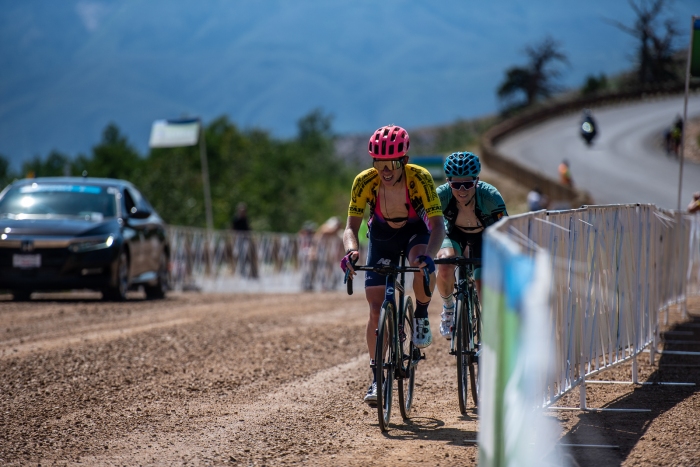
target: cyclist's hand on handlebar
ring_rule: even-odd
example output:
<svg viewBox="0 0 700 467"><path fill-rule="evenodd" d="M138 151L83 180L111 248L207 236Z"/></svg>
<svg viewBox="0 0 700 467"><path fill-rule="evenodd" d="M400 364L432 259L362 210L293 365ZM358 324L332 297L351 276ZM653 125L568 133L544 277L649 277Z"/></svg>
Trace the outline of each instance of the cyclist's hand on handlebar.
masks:
<svg viewBox="0 0 700 467"><path fill-rule="evenodd" d="M356 262L359 257L359 254L357 250L351 250L340 260L340 266L344 273L347 273L348 269L350 272L350 277L353 277L356 273L354 270L353 266Z"/></svg>
<svg viewBox="0 0 700 467"><path fill-rule="evenodd" d="M435 264L433 260L430 256L426 255L419 255L415 260L420 264L416 265L422 269L427 268L428 273L431 274L436 271Z"/></svg>

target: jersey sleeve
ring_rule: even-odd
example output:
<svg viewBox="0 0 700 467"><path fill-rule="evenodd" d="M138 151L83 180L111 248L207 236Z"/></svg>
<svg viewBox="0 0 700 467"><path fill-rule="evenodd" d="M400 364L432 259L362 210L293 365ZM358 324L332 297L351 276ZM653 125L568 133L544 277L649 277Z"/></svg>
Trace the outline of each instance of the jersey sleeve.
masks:
<svg viewBox="0 0 700 467"><path fill-rule="evenodd" d="M373 188L378 181L378 172L373 167L362 172L355 177L352 187L351 196L348 212L348 216L357 217L363 217L365 209L373 194Z"/></svg>
<svg viewBox="0 0 700 467"><path fill-rule="evenodd" d="M492 217L494 222L504 216L508 216L504 199L498 190L494 186L480 182L479 185L482 211L487 215Z"/></svg>
<svg viewBox="0 0 700 467"><path fill-rule="evenodd" d="M430 173L422 167L413 165L407 165L407 170L411 171L413 175L413 180L409 180L409 190L415 189L420 196L425 212L427 218L438 216L442 216L442 210L440 200L437 193L433 179ZM416 186L410 186L413 182Z"/></svg>
<svg viewBox="0 0 700 467"><path fill-rule="evenodd" d="M446 210L450 200L452 196L452 192L448 182L444 184L439 186L438 186L436 190L440 201L441 206L441 210L444 212Z"/></svg>

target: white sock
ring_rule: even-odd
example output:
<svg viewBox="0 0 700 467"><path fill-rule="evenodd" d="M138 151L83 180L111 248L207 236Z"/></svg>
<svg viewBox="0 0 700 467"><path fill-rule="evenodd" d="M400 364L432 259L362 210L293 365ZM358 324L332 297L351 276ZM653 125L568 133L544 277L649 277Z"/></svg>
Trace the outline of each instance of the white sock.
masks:
<svg viewBox="0 0 700 467"><path fill-rule="evenodd" d="M455 304L454 302L454 298L452 294L451 294L446 297L444 296L440 296L443 300L444 306L449 309L450 308L454 308Z"/></svg>

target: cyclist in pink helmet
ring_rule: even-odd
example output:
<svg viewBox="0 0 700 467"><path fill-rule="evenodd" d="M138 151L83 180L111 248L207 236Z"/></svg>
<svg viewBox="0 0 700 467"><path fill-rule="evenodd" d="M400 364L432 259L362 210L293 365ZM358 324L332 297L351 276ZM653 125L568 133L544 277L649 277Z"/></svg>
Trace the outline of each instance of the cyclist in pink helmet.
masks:
<svg viewBox="0 0 700 467"><path fill-rule="evenodd" d="M410 141L407 131L398 126L393 125L389 125L384 127L377 129L370 138L368 150L370 155L376 159L396 159L406 155L409 149Z"/></svg>
<svg viewBox="0 0 700 467"><path fill-rule="evenodd" d="M435 286L435 265L432 259L439 250L445 234L441 206L432 177L426 169L409 163L407 153L410 144L408 132L399 126L389 125L376 130L369 139L368 150L373 159L373 167L363 171L355 178L352 188L347 223L343 238L346 255L340 263L343 270L350 269L353 276L352 263L358 259L358 233L367 207L369 207L369 249L366 265L389 262L398 265L401 252L404 252L410 265L427 269L431 276L431 291ZM381 307L385 294L385 277L373 272L365 272L365 290L370 312L366 330L366 336L370 360L375 356L375 336ZM422 273L415 273L413 281L416 303L414 322L413 343L421 349L433 343L427 311L431 299L424 293ZM376 382L372 382L365 397L365 403L376 404Z"/></svg>

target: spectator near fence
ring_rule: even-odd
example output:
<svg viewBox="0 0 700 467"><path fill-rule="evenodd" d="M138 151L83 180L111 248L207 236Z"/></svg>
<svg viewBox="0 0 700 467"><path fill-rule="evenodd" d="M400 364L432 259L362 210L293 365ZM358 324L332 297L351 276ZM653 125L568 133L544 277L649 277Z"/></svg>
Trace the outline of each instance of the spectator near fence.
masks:
<svg viewBox="0 0 700 467"><path fill-rule="evenodd" d="M317 229L317 224L314 222L309 220L304 222L298 233L298 256L300 263L300 269L302 274L301 279L301 286L303 291L312 291L314 286L313 277L312 255L314 235Z"/></svg>
<svg viewBox="0 0 700 467"><path fill-rule="evenodd" d="M247 205L243 202L239 202L236 208L236 212L232 219L231 226L233 230L237 233L234 240L236 245L235 251L235 255L238 261L240 271L243 276L255 279L259 278L257 256L255 244L250 233L250 228L247 215Z"/></svg>
<svg viewBox="0 0 700 467"><path fill-rule="evenodd" d="M692 199L687 208L687 209L689 213L695 213L700 212L700 192L695 192Z"/></svg>
<svg viewBox="0 0 700 467"><path fill-rule="evenodd" d="M536 211L546 209L549 203L548 198L544 195L539 187L536 187L528 193L527 197L528 209L531 211Z"/></svg>
<svg viewBox="0 0 700 467"><path fill-rule="evenodd" d="M343 225L338 217L332 216L317 228L314 222L306 221L299 232L300 248L300 255L302 262L302 290L311 291L317 286L324 290L332 290L336 288L342 276L337 269L337 257L344 253L341 234Z"/></svg>
<svg viewBox="0 0 700 467"><path fill-rule="evenodd" d="M332 290L336 288L342 276L337 269L337 257L342 256L344 252L341 233L343 229L340 219L336 216L332 216L321 225L314 234L312 245L313 284L317 284L324 290Z"/></svg>
<svg viewBox="0 0 700 467"><path fill-rule="evenodd" d="M564 185L573 188L573 181L569 164L568 159L563 159L559 166L558 170L560 177L560 182Z"/></svg>

